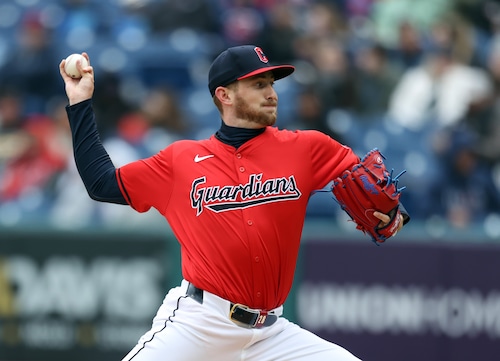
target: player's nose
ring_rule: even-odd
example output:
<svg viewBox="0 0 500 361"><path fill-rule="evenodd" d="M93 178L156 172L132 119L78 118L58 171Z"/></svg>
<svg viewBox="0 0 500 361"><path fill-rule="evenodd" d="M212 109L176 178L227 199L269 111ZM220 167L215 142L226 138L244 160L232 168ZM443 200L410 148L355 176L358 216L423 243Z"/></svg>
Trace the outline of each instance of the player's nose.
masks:
<svg viewBox="0 0 500 361"><path fill-rule="evenodd" d="M276 101L278 100L278 96L274 88L272 87L268 87L268 92L266 94L266 99L268 100L272 100Z"/></svg>

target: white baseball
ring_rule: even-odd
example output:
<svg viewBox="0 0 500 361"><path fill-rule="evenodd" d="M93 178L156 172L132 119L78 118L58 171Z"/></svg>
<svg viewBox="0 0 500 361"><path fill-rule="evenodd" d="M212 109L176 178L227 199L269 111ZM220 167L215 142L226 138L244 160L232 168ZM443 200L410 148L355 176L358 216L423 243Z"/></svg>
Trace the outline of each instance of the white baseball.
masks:
<svg viewBox="0 0 500 361"><path fill-rule="evenodd" d="M78 70L76 64L77 60L80 60L81 62L82 67L85 67L89 65L88 62L85 57L84 57L80 54L75 53L68 56L65 61L65 65L64 69L67 74L73 78L81 78L82 76Z"/></svg>

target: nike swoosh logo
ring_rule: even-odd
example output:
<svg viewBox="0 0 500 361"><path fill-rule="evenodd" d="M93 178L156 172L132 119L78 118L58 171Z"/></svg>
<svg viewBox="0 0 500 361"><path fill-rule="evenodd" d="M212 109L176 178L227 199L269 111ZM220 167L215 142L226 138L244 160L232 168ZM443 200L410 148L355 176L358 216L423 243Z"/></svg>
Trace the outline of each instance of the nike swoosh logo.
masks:
<svg viewBox="0 0 500 361"><path fill-rule="evenodd" d="M194 163L195 162L197 163L207 159L210 158L214 157L214 155L213 154L204 156L200 156L197 154L194 159Z"/></svg>

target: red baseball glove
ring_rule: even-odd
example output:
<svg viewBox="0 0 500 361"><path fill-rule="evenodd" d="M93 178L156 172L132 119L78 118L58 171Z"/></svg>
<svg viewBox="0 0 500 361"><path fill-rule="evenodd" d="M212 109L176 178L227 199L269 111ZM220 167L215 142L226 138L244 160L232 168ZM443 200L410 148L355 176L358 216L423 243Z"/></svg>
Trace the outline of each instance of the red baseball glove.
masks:
<svg viewBox="0 0 500 361"><path fill-rule="evenodd" d="M400 193L405 187L398 188L399 177L407 171L404 170L394 178L392 172L388 172L384 163L385 158L377 149L373 149L362 158L360 163L356 165L350 170L346 170L341 176L334 180L332 187L332 192L343 210L348 214L357 225L357 229L369 234L376 244L384 242L398 230L401 222L399 203ZM372 214L376 211L389 215L390 219L388 224L381 226L381 221Z"/></svg>

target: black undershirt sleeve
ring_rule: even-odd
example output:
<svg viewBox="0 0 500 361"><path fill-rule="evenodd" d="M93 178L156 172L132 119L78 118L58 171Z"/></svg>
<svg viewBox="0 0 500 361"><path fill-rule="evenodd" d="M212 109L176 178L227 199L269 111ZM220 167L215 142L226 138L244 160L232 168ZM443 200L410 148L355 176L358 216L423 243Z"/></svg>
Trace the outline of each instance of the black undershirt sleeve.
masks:
<svg viewBox="0 0 500 361"><path fill-rule="evenodd" d="M116 169L109 156L103 146L99 136L95 120L95 115L92 108L91 99L66 107L68 117L72 134L74 155L75 160L78 171L90 197L95 200L105 202L120 204L128 204L120 191L116 175Z"/></svg>

